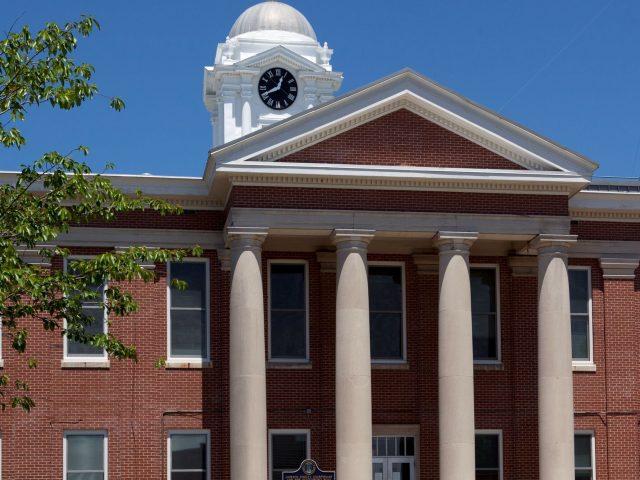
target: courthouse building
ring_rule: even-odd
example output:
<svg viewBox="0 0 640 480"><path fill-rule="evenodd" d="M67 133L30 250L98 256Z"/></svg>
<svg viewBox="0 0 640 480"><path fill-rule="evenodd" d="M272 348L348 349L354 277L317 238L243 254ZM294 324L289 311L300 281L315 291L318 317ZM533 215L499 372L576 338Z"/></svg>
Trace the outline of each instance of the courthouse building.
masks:
<svg viewBox="0 0 640 480"><path fill-rule="evenodd" d="M97 329L105 328L138 347L139 363L112 361L103 352L35 329L31 341L41 365L34 371L18 371L17 357L4 338L3 370L31 381L37 408L29 414L9 410L0 416L3 479L278 480L309 457L339 480L566 480L573 479L632 480L640 477L640 184L592 181L598 164L495 113L408 69L337 97L343 76L332 69L330 46L318 42L312 26L300 12L281 2L265 1L243 12L218 48L213 66L204 69L204 103L211 113L213 142L202 177L113 176L114 184L127 191L136 189L184 205L185 215L165 218L147 211L72 229L59 242L80 257L134 245L165 247L203 246L204 255L179 263L149 265L157 274L156 282L129 286L142 307L138 313L107 325L100 309L93 307ZM189 282L184 292L170 287L172 277ZM65 268L64 262L53 260L50 269ZM153 363L164 356L167 364L158 369Z"/></svg>

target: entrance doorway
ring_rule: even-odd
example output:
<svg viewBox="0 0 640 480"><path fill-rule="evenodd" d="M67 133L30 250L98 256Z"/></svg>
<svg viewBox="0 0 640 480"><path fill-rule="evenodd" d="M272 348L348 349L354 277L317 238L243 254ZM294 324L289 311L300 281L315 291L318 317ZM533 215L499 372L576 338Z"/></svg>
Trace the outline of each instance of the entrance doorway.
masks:
<svg viewBox="0 0 640 480"><path fill-rule="evenodd" d="M395 436L375 436L372 440L373 468L373 476L372 480L415 480L415 441L414 437Z"/></svg>

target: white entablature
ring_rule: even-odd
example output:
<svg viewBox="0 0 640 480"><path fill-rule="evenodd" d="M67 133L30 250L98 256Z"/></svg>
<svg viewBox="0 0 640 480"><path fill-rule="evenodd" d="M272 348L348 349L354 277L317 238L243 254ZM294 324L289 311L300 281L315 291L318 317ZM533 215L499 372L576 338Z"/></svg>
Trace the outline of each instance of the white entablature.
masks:
<svg viewBox="0 0 640 480"><path fill-rule="evenodd" d="M204 67L204 103L211 114L213 129L213 146L224 144L310 108L333 99L342 82L342 73L332 71L331 59L333 52L326 43L320 46L313 29L305 17L293 7L277 1L265 1L248 9L238 18L225 42L218 45L214 66ZM260 78L272 68L283 68L295 78L297 84L296 99L289 105L280 109L271 108L263 101L259 87ZM276 83L272 89L280 88Z"/></svg>

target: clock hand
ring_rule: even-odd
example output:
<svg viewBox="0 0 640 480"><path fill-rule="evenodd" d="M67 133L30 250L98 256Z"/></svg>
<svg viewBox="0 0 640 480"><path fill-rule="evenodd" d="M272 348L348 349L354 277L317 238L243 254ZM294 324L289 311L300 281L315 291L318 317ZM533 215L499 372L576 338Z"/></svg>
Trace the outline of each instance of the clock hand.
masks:
<svg viewBox="0 0 640 480"><path fill-rule="evenodd" d="M263 93L263 95L267 94L280 90L283 81L283 77L281 77L277 86Z"/></svg>

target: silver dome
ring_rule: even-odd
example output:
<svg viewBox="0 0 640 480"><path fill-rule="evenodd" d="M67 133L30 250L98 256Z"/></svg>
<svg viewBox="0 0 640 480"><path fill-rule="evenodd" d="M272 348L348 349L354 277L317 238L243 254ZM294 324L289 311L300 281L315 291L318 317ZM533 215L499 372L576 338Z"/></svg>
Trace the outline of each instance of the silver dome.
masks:
<svg viewBox="0 0 640 480"><path fill-rule="evenodd" d="M234 24L229 34L231 38L245 33L266 30L276 30L297 33L309 37L315 41L318 41L316 35L311 25L305 17L299 11L292 7L279 1L268 0L251 7L241 14Z"/></svg>

